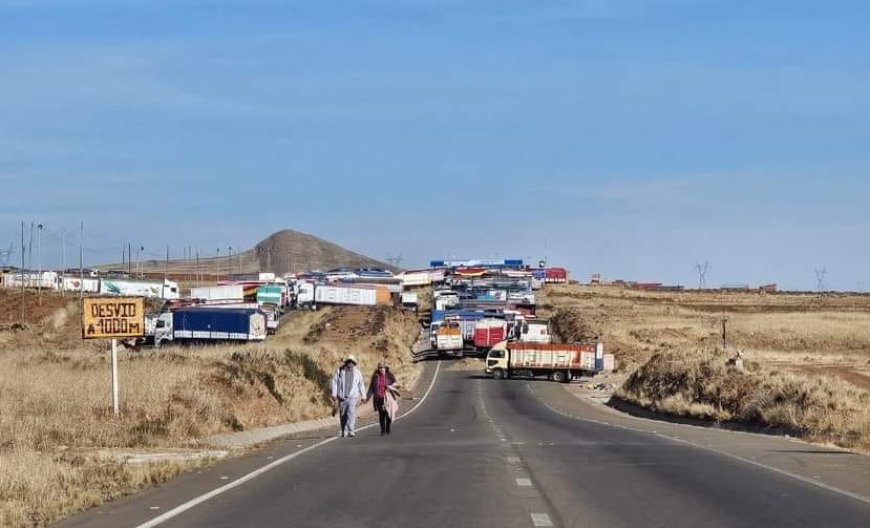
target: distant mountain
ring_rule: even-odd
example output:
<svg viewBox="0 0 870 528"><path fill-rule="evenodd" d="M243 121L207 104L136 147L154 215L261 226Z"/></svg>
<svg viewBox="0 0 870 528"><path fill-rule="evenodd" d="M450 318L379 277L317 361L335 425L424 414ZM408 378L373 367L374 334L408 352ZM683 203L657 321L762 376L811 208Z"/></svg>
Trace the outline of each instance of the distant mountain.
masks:
<svg viewBox="0 0 870 528"><path fill-rule="evenodd" d="M257 263L258 269L280 274L291 272L332 269L340 267L393 269L390 265L360 254L348 250L342 247L311 235L291 230L282 230L268 237L243 255Z"/></svg>
<svg viewBox="0 0 870 528"><path fill-rule="evenodd" d="M374 259L348 250L335 244L311 235L287 229L275 233L258 243L251 249L232 255L194 259L165 261L153 259L127 265L117 264L98 266L100 270L113 269L131 269L134 273L162 273L167 270L171 275L188 274L197 274L203 275L268 272L279 274L294 272L319 270L324 271L340 267L396 269L392 266Z"/></svg>

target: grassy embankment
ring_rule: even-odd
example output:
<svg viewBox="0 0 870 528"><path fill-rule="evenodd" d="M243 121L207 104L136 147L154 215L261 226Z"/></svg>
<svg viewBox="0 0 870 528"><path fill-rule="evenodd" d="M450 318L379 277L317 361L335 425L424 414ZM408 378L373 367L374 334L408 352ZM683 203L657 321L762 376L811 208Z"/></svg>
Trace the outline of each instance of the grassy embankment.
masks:
<svg viewBox="0 0 870 528"><path fill-rule="evenodd" d="M617 397L664 413L707 419L776 427L811 440L870 450L870 297L859 295L762 295L754 293L658 293L571 285L552 287L544 294L545 309L553 315L555 328L567 340L600 337L617 357L628 377L616 393ZM726 365L738 349L743 354L745 368L741 370ZM722 318L726 318L727 352L722 347Z"/></svg>
<svg viewBox="0 0 870 528"><path fill-rule="evenodd" d="M176 347L159 350L123 351L120 363L122 416L111 417L109 366L105 343L81 341L78 302L46 295L41 306L31 297L26 298L29 322L22 328L17 324L21 297L0 291L0 527L43 526L66 515L165 480L209 461L138 464L124 463L124 454L153 451L193 451L205 448L203 439L213 434L328 416L331 411L325 386L341 358L350 352L356 354L365 373L370 372L381 357L390 361L401 382L409 383L416 373L407 351L419 333L415 317L389 309L348 308L296 314L265 344L205 347Z"/></svg>

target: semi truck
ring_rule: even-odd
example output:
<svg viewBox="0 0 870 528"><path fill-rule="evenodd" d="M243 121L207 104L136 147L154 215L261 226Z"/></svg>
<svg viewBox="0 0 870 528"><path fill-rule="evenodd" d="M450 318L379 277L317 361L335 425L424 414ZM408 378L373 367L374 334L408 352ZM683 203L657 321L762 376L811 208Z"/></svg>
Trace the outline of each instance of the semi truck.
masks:
<svg viewBox="0 0 870 528"><path fill-rule="evenodd" d="M145 342L158 347L173 342L189 342L260 341L265 340L267 333L266 314L255 308L201 307L180 308L173 312L164 312L147 316L145 325L146 333Z"/></svg>
<svg viewBox="0 0 870 528"><path fill-rule="evenodd" d="M485 372L496 379L508 379L514 377L536 378L542 377L559 382L567 382L576 377L584 375L593 375L604 370L605 364L614 365L613 357L605 358L603 343L560 344L512 342L504 341L492 347L487 354Z"/></svg>
<svg viewBox="0 0 870 528"><path fill-rule="evenodd" d="M137 296L149 298L157 298L169 300L180 298L178 284L170 280L156 281L146 281L123 279L101 279L100 282L99 294Z"/></svg>
<svg viewBox="0 0 870 528"><path fill-rule="evenodd" d="M531 343L550 343L552 339L549 320L525 317L516 321L514 331L514 337L519 341Z"/></svg>
<svg viewBox="0 0 870 528"><path fill-rule="evenodd" d="M393 300L389 287L385 285L368 286L313 283L305 281L300 281L295 286L296 309L306 308L315 309L320 305L349 305L366 306L387 305L391 304Z"/></svg>
<svg viewBox="0 0 870 528"><path fill-rule="evenodd" d="M198 299L215 302L240 303L244 302L245 294L243 285L233 284L235 285L224 285L205 287L196 287L191 289L190 297L194 299Z"/></svg>
<svg viewBox="0 0 870 528"><path fill-rule="evenodd" d="M257 291L256 301L260 305L272 305L281 310L283 310L287 303L286 289L283 285L277 284L267 284L259 287Z"/></svg>

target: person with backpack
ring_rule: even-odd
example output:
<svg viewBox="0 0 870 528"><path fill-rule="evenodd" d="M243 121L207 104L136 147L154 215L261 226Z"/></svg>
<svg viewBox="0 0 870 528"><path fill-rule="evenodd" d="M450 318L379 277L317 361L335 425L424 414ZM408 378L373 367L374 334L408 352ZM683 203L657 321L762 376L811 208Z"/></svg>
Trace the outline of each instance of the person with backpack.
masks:
<svg viewBox="0 0 870 528"><path fill-rule="evenodd" d="M391 425L398 411L398 400L400 396L395 377L390 371L389 366L383 361L378 363L377 369L372 373L367 397L372 400L375 411L378 412L379 417L381 436L389 435L391 431Z"/></svg>
<svg viewBox="0 0 870 528"><path fill-rule="evenodd" d="M332 379L331 386L332 399L338 410L340 421L342 437L354 437L357 415L358 404L367 402L366 391L362 375L357 365L357 360L353 355L349 355L342 366L337 370Z"/></svg>

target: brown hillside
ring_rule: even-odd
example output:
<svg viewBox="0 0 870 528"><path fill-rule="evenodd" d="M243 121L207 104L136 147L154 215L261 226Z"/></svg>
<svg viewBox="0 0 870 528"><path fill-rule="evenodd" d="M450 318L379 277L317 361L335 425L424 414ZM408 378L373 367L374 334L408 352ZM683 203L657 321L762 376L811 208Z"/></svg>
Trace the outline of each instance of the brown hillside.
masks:
<svg viewBox="0 0 870 528"><path fill-rule="evenodd" d="M153 259L139 263L133 262L130 268L133 272L152 273L162 273L167 270L170 275L192 275L209 276L242 273L273 272L277 274L293 272L319 270L323 271L340 267L374 267L388 269L395 269L382 262L348 250L337 245L311 235L287 229L273 234L246 251L227 256L180 260L170 260L168 264L164 261ZM127 269L126 265L112 264L97 267L101 269Z"/></svg>

